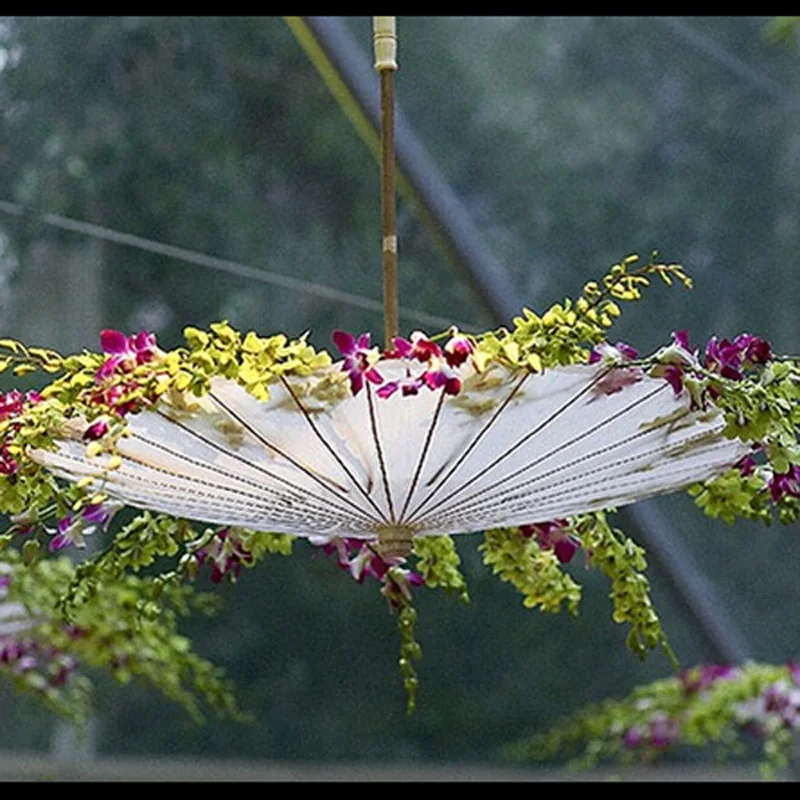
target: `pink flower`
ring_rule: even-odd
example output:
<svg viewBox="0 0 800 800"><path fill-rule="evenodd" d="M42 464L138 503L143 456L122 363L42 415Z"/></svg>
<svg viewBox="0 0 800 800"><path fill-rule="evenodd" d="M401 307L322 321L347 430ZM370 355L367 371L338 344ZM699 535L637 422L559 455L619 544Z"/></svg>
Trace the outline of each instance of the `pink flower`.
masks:
<svg viewBox="0 0 800 800"><path fill-rule="evenodd" d="M520 526L520 530L523 536L530 538L535 536L541 549L546 550L553 550L560 563L569 563L581 545L580 539L568 531L569 522L563 519L529 525Z"/></svg>
<svg viewBox="0 0 800 800"><path fill-rule="evenodd" d="M734 466L738 468L742 477L747 477L753 474L757 465L753 456L753 455L749 453L741 459Z"/></svg>
<svg viewBox="0 0 800 800"><path fill-rule="evenodd" d="M762 364L767 362L772 356L770 343L765 340L746 333L738 335L734 340L734 344L742 350L744 359L746 361L753 364Z"/></svg>
<svg viewBox="0 0 800 800"><path fill-rule="evenodd" d="M457 395L461 389L461 381L460 376L452 369L443 363L438 369L430 369L423 373L423 378L427 386L432 390L443 388L445 393L451 395Z"/></svg>
<svg viewBox="0 0 800 800"><path fill-rule="evenodd" d="M3 443L0 447L0 474L7 475L12 475L18 470L18 464L9 451L7 443Z"/></svg>
<svg viewBox="0 0 800 800"><path fill-rule="evenodd" d="M108 433L109 427L108 423L105 419L100 418L87 427L82 436L83 440L90 441L100 439Z"/></svg>
<svg viewBox="0 0 800 800"><path fill-rule="evenodd" d="M405 358L414 359L424 363L429 361L433 358L442 358L442 353L441 348L421 331L414 331L410 337L410 341L400 337L395 337L393 341L394 347L394 352L401 357Z"/></svg>
<svg viewBox="0 0 800 800"><path fill-rule="evenodd" d="M705 354L705 367L711 371L716 372L726 378L737 381L743 378L741 370L742 365L743 349L724 339L718 341L716 337L711 337L706 347Z"/></svg>
<svg viewBox="0 0 800 800"><path fill-rule="evenodd" d="M144 331L134 335L126 336L118 331L106 329L100 333L101 349L109 356L96 373L96 380L99 384L117 372L127 372L137 366L152 360L156 353L157 348L155 335Z"/></svg>
<svg viewBox="0 0 800 800"><path fill-rule="evenodd" d="M211 563L212 570L211 575L212 582L219 583L229 573L233 582L238 579L243 565L253 563L253 556L251 552L245 549L236 536L231 534L230 530L226 528L218 531L215 538L205 547L197 551L196 557L200 566L208 559Z"/></svg>
<svg viewBox="0 0 800 800"><path fill-rule="evenodd" d="M376 390L376 394L383 399L386 399L394 394L399 389L403 396L416 395L422 386L426 384L421 376L413 377L407 369L406 377L400 380L386 382Z"/></svg>
<svg viewBox="0 0 800 800"><path fill-rule="evenodd" d="M684 387L684 376L689 368L697 365L697 354L690 351L689 346L688 334L685 329L672 334L674 342L672 346L660 351L661 362L654 365L648 373L653 377L664 377L672 387L676 396L680 395ZM692 403L694 408L694 397Z"/></svg>
<svg viewBox="0 0 800 800"><path fill-rule="evenodd" d="M5 394L0 393L0 420L12 417L17 416L23 412L25 403L35 404L41 401L41 395L35 391L29 391L23 394L21 391L14 389Z"/></svg>
<svg viewBox="0 0 800 800"><path fill-rule="evenodd" d="M678 677L686 694L701 693L719 680L735 678L738 673L736 667L728 665L703 665L682 671Z"/></svg>
<svg viewBox="0 0 800 800"><path fill-rule="evenodd" d="M50 542L49 549L51 553L59 551L73 544L80 548L85 547L80 524L80 520L74 521L72 515L68 515L59 520L57 527L57 531Z"/></svg>
<svg viewBox="0 0 800 800"><path fill-rule="evenodd" d="M337 347L345 358L341 369L349 374L352 394L356 395L362 389L364 377L373 384L382 384L384 380L374 365L379 360L380 356L376 348L370 348L370 333L364 333L356 340L352 334L336 329L333 333L333 340Z"/></svg>
<svg viewBox="0 0 800 800"><path fill-rule="evenodd" d="M637 749L643 742L643 737L638 728L636 727L630 727L625 733L623 741L626 748L629 749Z"/></svg>
<svg viewBox="0 0 800 800"><path fill-rule="evenodd" d="M123 357L134 360L137 365L148 362L154 357L156 350L156 339L155 335L144 330L135 335L127 336L118 331L106 329L100 333L101 347L104 353Z"/></svg>
<svg viewBox="0 0 800 800"><path fill-rule="evenodd" d="M659 714L651 721L650 728L650 741L653 747L660 749L665 749L675 743L678 737L679 732L677 723L664 714Z"/></svg>
<svg viewBox="0 0 800 800"><path fill-rule="evenodd" d="M59 520L56 531L50 531L53 536L49 545L50 552L55 552L72 545L81 549L85 547L84 536L93 533L98 527L102 530L106 529L114 515L122 506L116 503L110 503L102 504L87 505L79 516L70 514Z"/></svg>
<svg viewBox="0 0 800 800"><path fill-rule="evenodd" d="M800 497L800 467L796 465L791 465L789 471L785 473L774 473L768 484L773 501L777 503L786 495L796 497Z"/></svg>
<svg viewBox="0 0 800 800"><path fill-rule="evenodd" d="M362 584L367 577L373 578L383 585L382 592L395 608L405 600L410 600L410 588L424 584L422 577L414 571L400 568L401 558L382 558L370 545L367 540L343 537L339 537L329 540L322 538L313 537L309 540L317 547L321 547L326 555L337 554L339 566L350 574L352 578Z"/></svg>
<svg viewBox="0 0 800 800"><path fill-rule="evenodd" d="M616 368L610 370L603 378L594 385L592 392L595 396L600 395L609 395L617 393L626 387L637 383L642 380L643 376L642 370L635 368Z"/></svg>
<svg viewBox="0 0 800 800"><path fill-rule="evenodd" d="M604 342L596 346L590 351L589 360L590 364L606 360L615 363L623 363L637 359L639 355L638 351L631 346L623 342L619 341L614 345Z"/></svg>
<svg viewBox="0 0 800 800"><path fill-rule="evenodd" d="M450 367L457 367L464 363L474 351L474 347L471 341L463 335L457 334L449 339L444 348L444 355L447 362Z"/></svg>

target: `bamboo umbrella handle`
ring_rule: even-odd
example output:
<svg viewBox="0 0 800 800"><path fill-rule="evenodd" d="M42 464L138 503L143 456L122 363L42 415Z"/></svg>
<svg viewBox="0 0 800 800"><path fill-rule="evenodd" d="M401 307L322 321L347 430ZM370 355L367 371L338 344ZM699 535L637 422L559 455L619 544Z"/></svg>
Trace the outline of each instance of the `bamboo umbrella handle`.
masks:
<svg viewBox="0 0 800 800"><path fill-rule="evenodd" d="M395 193L394 93L394 73L398 67L396 59L397 45L395 17L383 17L373 16L375 67L380 75L381 109L381 193L384 312L385 335L384 346L388 349L393 348L393 340L398 334L399 327L398 272L398 256Z"/></svg>

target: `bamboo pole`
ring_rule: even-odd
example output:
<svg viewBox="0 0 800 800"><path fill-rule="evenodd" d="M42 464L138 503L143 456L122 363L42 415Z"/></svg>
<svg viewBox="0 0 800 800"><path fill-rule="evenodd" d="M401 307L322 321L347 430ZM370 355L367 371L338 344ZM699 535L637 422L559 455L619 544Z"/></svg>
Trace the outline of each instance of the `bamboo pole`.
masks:
<svg viewBox="0 0 800 800"><path fill-rule="evenodd" d="M396 55L397 47L395 17L383 17L373 16L375 67L380 76L381 114L381 130L380 145L383 277L384 319L384 346L388 349L392 348L392 341L399 333L398 258L396 212L394 116L394 73L397 69Z"/></svg>

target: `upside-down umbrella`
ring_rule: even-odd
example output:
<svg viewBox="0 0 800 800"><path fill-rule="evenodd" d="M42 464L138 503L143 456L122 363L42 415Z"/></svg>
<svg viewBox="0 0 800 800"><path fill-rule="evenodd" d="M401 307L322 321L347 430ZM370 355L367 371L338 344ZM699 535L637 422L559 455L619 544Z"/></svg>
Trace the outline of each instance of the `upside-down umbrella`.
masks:
<svg viewBox="0 0 800 800"><path fill-rule="evenodd" d="M212 379L211 391L190 411L162 402L155 409L130 416L129 435L116 444L121 467L105 472L110 455L87 458L83 440L64 441L56 452L36 451L34 457L71 479L104 473L104 491L128 504L191 519L308 536L378 538L385 556L406 553L414 536L459 533L538 522L621 505L674 490L723 472L747 452L744 443L722 437L723 415L689 409L689 398L675 393L667 380L642 376L617 390L613 378L632 369L601 364L560 367L537 374L496 366L479 373L467 362L453 370L462 384L458 394L448 394L447 386L406 395L400 387L387 397L367 381L359 392L333 401L316 400L313 389L336 365L307 378L285 378L273 388L268 402L257 400L234 380ZM390 388L400 384L420 362L397 358L379 361L372 367Z"/></svg>
<svg viewBox="0 0 800 800"><path fill-rule="evenodd" d="M745 443L721 435L725 424L721 411L697 407L689 394L619 358L537 371L495 362L477 370L468 341L455 337L444 349L418 333L410 341L397 338L397 243L394 210L392 80L395 63L394 18L376 18L376 66L381 75L384 288L387 350L377 356L366 337L335 334L345 362L316 370L309 377L282 376L273 384L268 401L259 400L233 379L213 378L209 392L187 408L164 399L148 410L129 416L128 435L118 441L115 455L86 456L81 427L55 451L35 450L32 457L70 479L102 473L105 492L130 505L203 521L306 536L377 539L383 557L407 555L415 536L462 533L559 519L664 494L722 473L748 452ZM316 390L344 370L350 378L343 392L325 394ZM110 458L121 457L121 467L106 471Z"/></svg>

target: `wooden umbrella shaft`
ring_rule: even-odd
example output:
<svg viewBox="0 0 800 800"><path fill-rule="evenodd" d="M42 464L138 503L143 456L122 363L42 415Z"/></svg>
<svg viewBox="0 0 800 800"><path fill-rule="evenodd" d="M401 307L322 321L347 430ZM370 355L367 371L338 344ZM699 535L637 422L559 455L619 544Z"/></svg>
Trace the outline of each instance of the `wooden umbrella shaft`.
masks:
<svg viewBox="0 0 800 800"><path fill-rule="evenodd" d="M397 68L396 51L395 17L374 17L374 30L375 66L380 75L381 113L381 193L384 316L385 330L384 346L390 349L399 331L398 258L396 211L394 104L394 73Z"/></svg>

